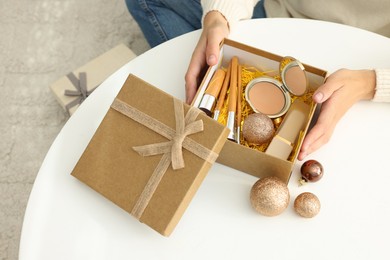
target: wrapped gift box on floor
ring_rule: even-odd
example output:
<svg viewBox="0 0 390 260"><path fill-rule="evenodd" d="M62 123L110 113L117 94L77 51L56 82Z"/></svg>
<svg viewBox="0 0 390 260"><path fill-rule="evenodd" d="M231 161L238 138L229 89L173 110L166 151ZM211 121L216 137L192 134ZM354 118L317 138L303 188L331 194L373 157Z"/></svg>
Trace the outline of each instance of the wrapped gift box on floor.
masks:
<svg viewBox="0 0 390 260"><path fill-rule="evenodd" d="M213 163L226 140L228 132L225 127L208 117L197 108L190 106L152 86L131 74L126 81L72 172L74 176L140 220L160 233L167 236L172 232Z"/></svg>
<svg viewBox="0 0 390 260"><path fill-rule="evenodd" d="M128 47L123 44L121 44L103 54L67 75L62 77L52 84L50 88L56 97L61 106L71 115L72 115L87 96L107 78L117 70L131 60L137 56Z"/></svg>

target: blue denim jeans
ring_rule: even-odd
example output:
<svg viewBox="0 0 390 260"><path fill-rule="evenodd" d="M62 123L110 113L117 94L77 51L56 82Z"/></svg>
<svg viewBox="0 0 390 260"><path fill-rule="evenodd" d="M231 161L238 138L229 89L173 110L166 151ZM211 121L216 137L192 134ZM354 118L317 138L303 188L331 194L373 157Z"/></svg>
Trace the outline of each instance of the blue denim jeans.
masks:
<svg viewBox="0 0 390 260"><path fill-rule="evenodd" d="M146 39L150 45L152 47L178 36L201 28L202 8L199 0L126 0L126 4L129 11L140 27ZM266 18L263 1L260 1L254 9L253 18Z"/></svg>

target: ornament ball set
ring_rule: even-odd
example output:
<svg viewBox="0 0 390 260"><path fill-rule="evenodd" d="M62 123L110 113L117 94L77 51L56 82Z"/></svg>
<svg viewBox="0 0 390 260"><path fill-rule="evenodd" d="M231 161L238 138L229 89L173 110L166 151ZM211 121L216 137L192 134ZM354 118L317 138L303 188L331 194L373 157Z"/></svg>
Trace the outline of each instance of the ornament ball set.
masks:
<svg viewBox="0 0 390 260"><path fill-rule="evenodd" d="M253 208L259 213L266 216L275 216L280 214L288 207L290 200L290 194L287 185L278 178L274 176L260 178L252 187L250 193L250 201ZM296 213L302 217L311 218L318 214L321 206L318 197L312 193L308 192L303 192L297 196L294 202L294 209ZM301 178L298 183L303 184L307 182L316 182L320 180L324 173L322 165L317 160L309 160L301 165Z"/></svg>

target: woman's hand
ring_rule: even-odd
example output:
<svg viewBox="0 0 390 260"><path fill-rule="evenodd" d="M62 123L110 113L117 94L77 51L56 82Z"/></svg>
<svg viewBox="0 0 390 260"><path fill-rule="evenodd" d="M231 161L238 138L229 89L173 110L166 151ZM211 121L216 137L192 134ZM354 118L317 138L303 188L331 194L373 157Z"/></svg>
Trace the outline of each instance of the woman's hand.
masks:
<svg viewBox="0 0 390 260"><path fill-rule="evenodd" d="M329 76L324 84L317 89L313 95L313 100L318 103L322 104L321 110L317 121L314 127L308 133L303 142L298 158L299 160L303 160L306 156L315 151L328 142L338 122L353 104L360 100L365 100L372 99L375 93L376 79L375 71L371 70L352 70L342 69L335 72Z"/></svg>
<svg viewBox="0 0 390 260"><path fill-rule="evenodd" d="M185 76L186 88L186 103L191 103L196 93L200 80L202 70L207 66L205 65L213 66L218 62L219 56L219 46L222 40L229 35L229 28L228 23L223 15L217 11L211 11L205 16L203 24L203 31L193 53L188 69Z"/></svg>

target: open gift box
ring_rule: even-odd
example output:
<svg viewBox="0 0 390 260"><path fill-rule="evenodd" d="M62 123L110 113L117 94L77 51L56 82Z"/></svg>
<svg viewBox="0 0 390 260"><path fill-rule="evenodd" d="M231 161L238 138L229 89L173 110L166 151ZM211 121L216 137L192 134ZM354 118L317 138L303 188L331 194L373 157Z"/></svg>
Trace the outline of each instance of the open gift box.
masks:
<svg viewBox="0 0 390 260"><path fill-rule="evenodd" d="M276 175L287 182L295 159L291 160L282 160L227 140L230 130L201 111L197 106L217 66L210 68L204 79L192 107L158 89L133 75L129 76L73 170L72 175L92 188L144 223L163 235L167 236L171 234L215 160L232 167L256 176ZM228 40L227 39L221 47L221 61L218 66L225 66L233 56L238 56L241 63L267 70L275 68L282 57ZM311 86L315 88L324 81L325 71L306 66ZM306 120L303 132L307 131L310 120ZM311 120L314 110L314 105L309 116Z"/></svg>
<svg viewBox="0 0 390 260"><path fill-rule="evenodd" d="M274 153L264 151L243 145L233 141L226 142L217 160L217 162L257 177L276 176L287 183L289 179L300 148L303 140L311 124L315 120L314 116L317 106L312 100L311 94L324 82L327 72L303 63L305 73L307 88L305 98L306 105L301 102L300 98L293 98L296 107L303 112L304 119L297 129L290 129L295 126L285 126L284 131L293 131L300 134L295 140L290 140L291 144L289 144L291 153L288 151L287 158L280 158L286 155L280 156L275 156L282 147L285 140L274 138L273 142ZM225 39L221 46L220 55L220 59L217 65L209 68L200 86L192 104L195 108L200 106L208 85L217 69L222 68L229 68L229 63L233 57L237 57L239 62L243 67L265 72L264 76L271 78L277 78L281 81L279 75L282 69L281 64L292 57L284 57L248 46L228 39ZM283 116L278 117L273 120L281 120L281 126L289 114L293 114L297 111L292 111L293 106L292 104L288 112ZM246 86L242 86L243 97L247 87L251 82ZM292 115L289 121L293 121L297 118ZM244 115L242 121L246 121Z"/></svg>

